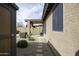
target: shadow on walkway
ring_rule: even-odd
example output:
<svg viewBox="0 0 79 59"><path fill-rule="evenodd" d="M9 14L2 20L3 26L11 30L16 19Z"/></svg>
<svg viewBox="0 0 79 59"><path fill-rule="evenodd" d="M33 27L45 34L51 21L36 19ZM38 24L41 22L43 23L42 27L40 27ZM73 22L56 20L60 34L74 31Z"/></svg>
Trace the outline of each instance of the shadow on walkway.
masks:
<svg viewBox="0 0 79 59"><path fill-rule="evenodd" d="M43 43L39 42L41 43L37 42L30 42L32 43L28 43L28 47L26 48L17 48L17 56L56 56L54 54L47 43Z"/></svg>

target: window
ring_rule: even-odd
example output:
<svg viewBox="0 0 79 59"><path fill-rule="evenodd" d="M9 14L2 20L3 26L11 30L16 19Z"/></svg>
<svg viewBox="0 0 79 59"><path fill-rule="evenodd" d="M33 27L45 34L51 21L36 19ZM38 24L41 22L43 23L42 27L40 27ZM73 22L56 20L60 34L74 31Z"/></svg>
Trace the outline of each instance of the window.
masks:
<svg viewBox="0 0 79 59"><path fill-rule="evenodd" d="M54 7L56 7L53 11L53 30L56 31L63 31L63 4L62 3L58 3L60 4L56 4L58 5Z"/></svg>

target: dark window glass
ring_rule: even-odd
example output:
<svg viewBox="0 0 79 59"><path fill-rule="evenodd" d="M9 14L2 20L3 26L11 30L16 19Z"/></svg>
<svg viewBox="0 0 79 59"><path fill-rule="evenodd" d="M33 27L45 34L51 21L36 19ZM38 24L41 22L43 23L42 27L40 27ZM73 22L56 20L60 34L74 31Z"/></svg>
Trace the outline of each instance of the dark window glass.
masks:
<svg viewBox="0 0 79 59"><path fill-rule="evenodd" d="M63 31L63 4L61 3L57 5L53 12L53 30L58 31Z"/></svg>

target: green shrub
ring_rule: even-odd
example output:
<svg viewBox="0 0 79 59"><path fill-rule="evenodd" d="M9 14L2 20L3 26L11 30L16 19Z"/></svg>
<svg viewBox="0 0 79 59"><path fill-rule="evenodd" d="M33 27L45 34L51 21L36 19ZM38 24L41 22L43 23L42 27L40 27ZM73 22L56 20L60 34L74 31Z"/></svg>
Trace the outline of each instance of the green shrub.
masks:
<svg viewBox="0 0 79 59"><path fill-rule="evenodd" d="M26 40L21 40L17 43L17 47L20 48L25 48L29 45L28 44Z"/></svg>

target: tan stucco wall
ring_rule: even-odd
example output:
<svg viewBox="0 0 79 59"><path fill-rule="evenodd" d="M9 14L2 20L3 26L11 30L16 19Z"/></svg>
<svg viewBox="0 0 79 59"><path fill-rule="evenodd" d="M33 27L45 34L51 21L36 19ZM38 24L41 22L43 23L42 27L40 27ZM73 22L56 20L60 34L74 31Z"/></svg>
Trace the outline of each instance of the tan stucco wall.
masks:
<svg viewBox="0 0 79 59"><path fill-rule="evenodd" d="M72 54L72 56L76 54L75 53L78 49L79 51L79 4L75 4L77 3L73 4L63 4L63 32L59 32L55 31L52 30L52 22L53 18L51 17L53 17L51 13L46 20L46 27L47 25L46 30L46 35L44 35L45 38L51 42L51 43L57 50L60 54L66 56L64 55L69 56L67 55L71 56Z"/></svg>
<svg viewBox="0 0 79 59"><path fill-rule="evenodd" d="M28 34L36 34L39 35L42 31L42 27L34 27L36 28L33 27L31 22L29 20L27 23L27 30ZM39 25L41 24L36 24ZM31 32L32 33L30 33L30 32Z"/></svg>
<svg viewBox="0 0 79 59"><path fill-rule="evenodd" d="M32 26L31 33L34 34L38 34L39 35L42 31L42 27L37 27L33 28Z"/></svg>

